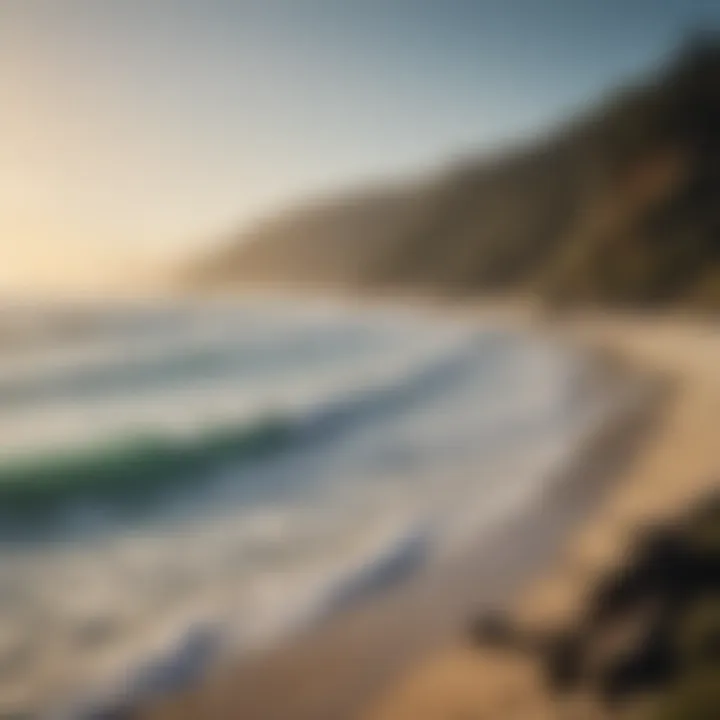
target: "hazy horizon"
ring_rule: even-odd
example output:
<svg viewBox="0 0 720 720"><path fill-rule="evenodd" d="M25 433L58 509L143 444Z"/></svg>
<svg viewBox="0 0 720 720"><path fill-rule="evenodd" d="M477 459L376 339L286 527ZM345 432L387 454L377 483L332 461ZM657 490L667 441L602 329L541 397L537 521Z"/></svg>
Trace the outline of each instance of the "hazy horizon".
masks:
<svg viewBox="0 0 720 720"><path fill-rule="evenodd" d="M3 192L0 232L6 243L0 290L93 279L103 284L110 265L119 276L144 264L185 255L290 203L348 186L423 170L463 152L489 150L549 127L611 88L652 67L677 45L684 32L720 18L718 4L704 0L643 0L596 2L580 0L497 2L365 2L361 4L277 0L271 3L213 0L195 4L186 0L6 0L0 8L0 81L5 91L0 138L0 182Z"/></svg>

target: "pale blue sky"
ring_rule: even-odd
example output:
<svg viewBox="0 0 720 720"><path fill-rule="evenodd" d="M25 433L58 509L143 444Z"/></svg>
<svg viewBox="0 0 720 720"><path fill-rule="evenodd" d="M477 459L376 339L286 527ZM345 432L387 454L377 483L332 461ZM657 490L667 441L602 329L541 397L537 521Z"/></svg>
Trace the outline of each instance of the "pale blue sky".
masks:
<svg viewBox="0 0 720 720"><path fill-rule="evenodd" d="M71 0L0 0L0 236L12 259L23 248L73 245L121 246L158 252L186 249L292 201L377 177L394 176L431 166L465 150L490 148L544 128L620 81L653 65L676 44L685 29L720 19L720 4L715 0Z"/></svg>

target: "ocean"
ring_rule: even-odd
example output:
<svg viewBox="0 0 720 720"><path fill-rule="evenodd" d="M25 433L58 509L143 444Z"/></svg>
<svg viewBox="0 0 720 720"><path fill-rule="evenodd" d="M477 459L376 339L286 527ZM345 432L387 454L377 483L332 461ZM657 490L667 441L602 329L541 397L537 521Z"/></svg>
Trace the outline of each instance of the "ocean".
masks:
<svg viewBox="0 0 720 720"><path fill-rule="evenodd" d="M607 406L607 399L594 388L586 360L538 335L484 322L406 308L385 309L264 297L230 302L119 304L91 309L28 309L7 311L0 362L0 716L91 717L120 698L137 697L188 683L219 657L253 651L418 572L427 572L482 537L483 532L534 498Z"/></svg>

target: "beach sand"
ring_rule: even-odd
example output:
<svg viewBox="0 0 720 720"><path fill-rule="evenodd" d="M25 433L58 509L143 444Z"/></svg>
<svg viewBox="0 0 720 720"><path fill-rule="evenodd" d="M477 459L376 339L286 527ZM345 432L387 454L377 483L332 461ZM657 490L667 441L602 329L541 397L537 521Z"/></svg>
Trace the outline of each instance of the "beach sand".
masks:
<svg viewBox="0 0 720 720"><path fill-rule="evenodd" d="M583 344L617 354L637 367L672 378L674 389L648 441L616 479L612 489L566 545L559 559L510 606L526 622L544 626L558 625L577 615L595 577L620 562L636 530L644 525L672 517L711 490L720 487L720 333L709 323L682 317L664 318L588 316L560 323L554 330ZM526 661L496 653L479 652L460 640L418 661L397 683L360 716L365 720L449 720L491 718L531 720L564 717L596 717L562 708L547 694L538 675L538 668Z"/></svg>
<svg viewBox="0 0 720 720"><path fill-rule="evenodd" d="M560 342L590 349L607 364L621 366L627 392L636 393L611 422L590 437L546 493L512 519L480 540L474 549L431 576L421 573L340 613L279 646L214 672L195 688L151 704L138 715L144 718L241 718L245 720L456 720L476 718L557 718L553 700L546 696L532 664L497 654L487 655L471 648L465 639L468 620L483 607L502 606L515 610L529 622L554 623L573 616L596 574L621 558L631 535L641 524L677 511L716 483L719 454L717 429L720 425L720 336L713 335L710 325L684 318L585 315L541 321L542 329Z"/></svg>

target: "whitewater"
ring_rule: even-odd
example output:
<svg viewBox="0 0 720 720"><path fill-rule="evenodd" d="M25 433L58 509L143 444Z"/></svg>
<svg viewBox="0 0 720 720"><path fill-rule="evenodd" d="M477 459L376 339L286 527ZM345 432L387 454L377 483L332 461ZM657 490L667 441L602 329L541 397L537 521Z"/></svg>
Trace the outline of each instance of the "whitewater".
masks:
<svg viewBox="0 0 720 720"><path fill-rule="evenodd" d="M88 717L117 698L159 692L189 681L221 656L246 652L280 641L298 628L403 578L441 563L535 496L610 402L592 383L586 360L531 333L409 309L363 308L262 298L232 302L118 306L72 311L54 324L49 310L24 313L27 327L66 326L73 331L33 331L5 345L0 355L0 716Z"/></svg>

